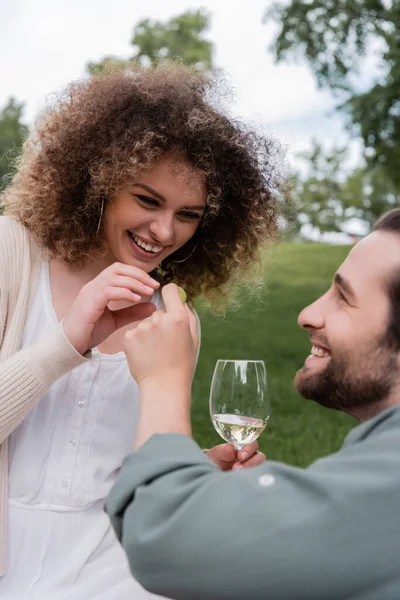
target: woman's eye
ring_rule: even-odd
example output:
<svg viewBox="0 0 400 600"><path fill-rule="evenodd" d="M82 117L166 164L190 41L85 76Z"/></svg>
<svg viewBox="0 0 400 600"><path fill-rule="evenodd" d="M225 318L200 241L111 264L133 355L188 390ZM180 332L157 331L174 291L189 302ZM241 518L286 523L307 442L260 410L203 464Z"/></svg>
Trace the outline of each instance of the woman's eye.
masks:
<svg viewBox="0 0 400 600"><path fill-rule="evenodd" d="M193 220L200 220L201 216L199 213L191 212L182 212L181 215L184 219Z"/></svg>
<svg viewBox="0 0 400 600"><path fill-rule="evenodd" d="M340 300L346 303L347 303L347 299L346 298L341 291L338 291L338 295Z"/></svg>
<svg viewBox="0 0 400 600"><path fill-rule="evenodd" d="M143 203L149 206L158 207L158 201L150 197L145 196L136 194L136 197Z"/></svg>

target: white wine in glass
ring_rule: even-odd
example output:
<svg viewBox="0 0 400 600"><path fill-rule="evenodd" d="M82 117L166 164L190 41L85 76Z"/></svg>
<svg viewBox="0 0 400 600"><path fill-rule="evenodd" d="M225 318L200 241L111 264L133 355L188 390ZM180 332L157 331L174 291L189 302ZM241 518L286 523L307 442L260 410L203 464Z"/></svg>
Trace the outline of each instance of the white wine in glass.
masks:
<svg viewBox="0 0 400 600"><path fill-rule="evenodd" d="M237 451L258 438L266 426L270 415L270 400L266 369L263 361L237 360L218 360L215 367L210 390L210 413L213 425L218 434L227 442L233 444Z"/></svg>

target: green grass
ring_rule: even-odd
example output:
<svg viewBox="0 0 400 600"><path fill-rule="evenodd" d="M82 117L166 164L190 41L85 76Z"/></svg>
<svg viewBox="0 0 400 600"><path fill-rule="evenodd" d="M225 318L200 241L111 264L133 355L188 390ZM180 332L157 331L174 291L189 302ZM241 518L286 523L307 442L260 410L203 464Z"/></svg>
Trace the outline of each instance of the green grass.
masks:
<svg viewBox="0 0 400 600"><path fill-rule="evenodd" d="M266 361L272 398L272 411L267 429L259 439L260 446L270 460L284 461L294 465L305 466L313 461L338 449L341 445L345 436L357 421L345 414L324 408L299 396L293 386L293 377L310 351L309 335L297 325L297 317L301 309L319 297L329 286L334 272L347 255L348 247L310 244L285 244L276 249L273 254L268 256L263 268L264 285L255 297L251 290L243 292L240 309L228 309L223 317L213 313L204 303L197 303L196 307L202 322L202 345L193 387L193 406L192 413L194 438L203 447L209 447L222 441L213 429L210 419L208 405L210 383L216 360L220 358L260 359Z"/></svg>

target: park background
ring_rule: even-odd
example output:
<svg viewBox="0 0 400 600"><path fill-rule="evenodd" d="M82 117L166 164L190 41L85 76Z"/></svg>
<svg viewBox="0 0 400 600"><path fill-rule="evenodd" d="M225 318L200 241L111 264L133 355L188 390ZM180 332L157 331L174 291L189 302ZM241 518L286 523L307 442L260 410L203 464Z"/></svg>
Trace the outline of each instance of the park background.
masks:
<svg viewBox="0 0 400 600"><path fill-rule="evenodd" d="M194 436L201 445L208 446L220 440L211 425L208 409L209 386L217 358L264 359L267 365L272 399L272 417L259 443L269 458L303 466L337 449L355 423L352 417L322 408L299 397L293 387L293 376L310 351L309 336L296 325L298 312L327 289L334 272L354 242L367 233L377 216L400 203L400 0L294 0L290 1L252 0L217 1L149 0L144 4L129 0L1 0L0 7L0 142L0 190L10 182L17 156L36 119L68 81L93 76L107 65L126 63L127 68L137 62L150 67L157 60L178 58L201 69L223 73L231 112L281 141L287 150L288 163L282 165L289 181L288 196L282 199L282 243L264 253L261 269L262 285L242 284L234 299L240 298L240 306L229 302L224 312L215 312L203 298L195 303L202 321L202 347L193 387L193 412Z"/></svg>

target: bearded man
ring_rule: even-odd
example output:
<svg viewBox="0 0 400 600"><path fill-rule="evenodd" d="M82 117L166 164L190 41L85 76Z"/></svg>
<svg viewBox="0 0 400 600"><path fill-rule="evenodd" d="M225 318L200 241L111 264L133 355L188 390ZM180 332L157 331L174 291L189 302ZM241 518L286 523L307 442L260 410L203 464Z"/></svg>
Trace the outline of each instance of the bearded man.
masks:
<svg viewBox="0 0 400 600"><path fill-rule="evenodd" d="M139 384L142 410L136 451L126 459L118 480L109 497L107 507L118 536L125 548L133 574L151 592L180 600L400 600L400 208L381 217L370 234L355 246L334 276L330 290L300 313L299 324L309 333L312 351L294 380L298 393L327 407L347 412L362 422L349 434L339 452L321 459L305 469L268 461L253 468L239 468L223 473L190 438L190 391L197 347L195 316L181 303L177 288L171 284L163 289L166 312L157 312L127 335L125 347L132 374Z"/></svg>

